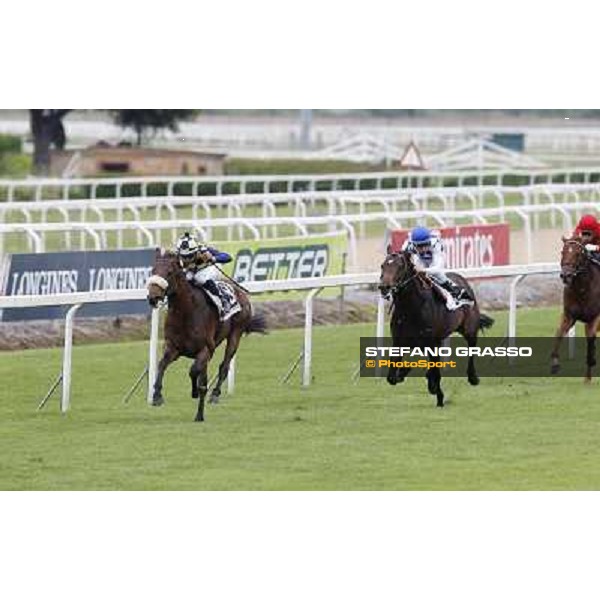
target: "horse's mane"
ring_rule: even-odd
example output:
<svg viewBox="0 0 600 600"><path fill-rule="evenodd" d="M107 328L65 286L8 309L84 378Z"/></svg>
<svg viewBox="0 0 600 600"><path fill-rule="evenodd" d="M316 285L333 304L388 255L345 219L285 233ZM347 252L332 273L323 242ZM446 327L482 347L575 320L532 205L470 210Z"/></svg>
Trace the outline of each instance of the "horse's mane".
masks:
<svg viewBox="0 0 600 600"><path fill-rule="evenodd" d="M167 248L161 247L156 247L157 258L159 258L172 259L177 257L176 253L174 251Z"/></svg>
<svg viewBox="0 0 600 600"><path fill-rule="evenodd" d="M388 252L385 261L393 260L399 257L403 257L410 267L415 268L410 259L410 253L406 250L400 250L395 252Z"/></svg>
<svg viewBox="0 0 600 600"><path fill-rule="evenodd" d="M563 244L564 245L568 243L577 243L583 246L583 238L579 235L573 235L569 237L562 236L562 240Z"/></svg>
<svg viewBox="0 0 600 600"><path fill-rule="evenodd" d="M394 260L399 257L403 258L409 277L414 278L418 286L425 290L431 290L432 286L430 281L424 273L417 272L416 268L411 258L411 253L407 250L399 250L401 251L387 253L386 262L389 260Z"/></svg>
<svg viewBox="0 0 600 600"><path fill-rule="evenodd" d="M172 262L173 263L177 263L177 266L179 266L179 260L177 254L173 251L167 248L162 248L156 247L156 257L155 259L156 263L161 263L163 264ZM175 268L172 272L172 276L177 280L185 279L184 273L182 269Z"/></svg>

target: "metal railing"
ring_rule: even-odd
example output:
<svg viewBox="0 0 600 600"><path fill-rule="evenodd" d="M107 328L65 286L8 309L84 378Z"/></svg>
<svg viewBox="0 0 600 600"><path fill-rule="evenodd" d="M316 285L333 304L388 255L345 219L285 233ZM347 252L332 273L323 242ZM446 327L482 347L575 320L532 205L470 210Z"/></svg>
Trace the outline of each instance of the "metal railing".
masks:
<svg viewBox="0 0 600 600"><path fill-rule="evenodd" d="M535 184L520 186L501 186L497 185L479 186L445 187L348 191L320 191L260 194L236 194L212 196L173 195L94 199L96 198L46 200L42 202L20 201L0 203L0 221L5 221L7 217L21 215L29 222L35 217L44 221L50 211L56 211L67 221L79 213L81 222L89 211L103 218L107 212L131 212L136 219L141 211L152 208L157 216L165 209L173 218L178 216L177 210L192 210L194 219L200 210L210 219L213 210L223 209L240 216L246 216L245 211L252 209L252 215L258 209L262 210L263 216L277 216L277 208L293 208L298 216L304 216L321 203L332 215L379 204L385 211L396 210L401 203L416 208L424 208L437 202L444 210L453 209L458 201L463 200L470 203L473 209L492 203L499 207L505 205L507 197L519 197L522 203L557 202L563 197L571 198L574 202L600 198L600 183L572 183L568 184Z"/></svg>
<svg viewBox="0 0 600 600"><path fill-rule="evenodd" d="M366 187L377 190L434 187L444 186L446 181L459 188L470 185L485 186L490 185L501 186L517 178L522 184L582 183L587 184L600 180L600 166L589 166L526 170L516 169L445 171L394 171L308 175L254 175L200 176L160 176L105 178L83 178L71 179L49 178L18 180L0 180L0 197L9 202L16 201L20 193L39 201L50 195L67 200L74 196L94 199L105 194L113 194L117 198L132 195L144 197L156 195L157 186L161 187L161 193L167 196L182 195L223 195L233 188L237 192L243 194L251 190L256 193L292 192L297 191L336 191L343 187L358 191Z"/></svg>
<svg viewBox="0 0 600 600"><path fill-rule="evenodd" d="M286 235L306 236L328 232L347 232L349 247L349 266L355 267L358 255L357 231L369 223L377 223L391 229L402 229L416 223L428 222L438 228L468 223L486 224L495 220L516 219L522 224L525 238L525 256L528 263L533 261L533 230L542 215L549 215L554 223L557 219L561 219L563 230L568 231L572 230L576 218L586 211L596 211L599 206L597 202L530 204L518 206L505 206L498 208L479 208L468 210L414 210L406 211L313 216L200 219L175 219L155 221L127 221L71 223L16 223L0 224L0 254L4 235L21 234L26 235L31 252L44 252L46 248L45 238L48 234L57 233L63 234L66 249L71 249L71 233L80 233L80 249L86 249L91 238L93 250L109 249L107 234L112 233L136 232L136 246L153 247L163 244L162 233L166 231L170 233L172 244L182 230L195 231L201 240L212 240L251 239L255 240L277 238L281 233L281 228L286 227L293 232ZM123 247L117 238L117 248Z"/></svg>
<svg viewBox="0 0 600 600"><path fill-rule="evenodd" d="M62 372L46 397L62 382L61 412L66 412L70 408L71 391L73 331L74 319L79 308L84 304L90 303L145 299L147 292L144 288L137 290L111 290L39 296L0 296L0 309L59 305L70 307L66 314ZM284 280L271 280L256 282L244 282L251 293L260 293L278 291L306 290L304 337L302 356L303 361L302 382L303 386L309 386L311 382L312 353L313 301L317 293L324 288L368 285L377 283L381 275L377 272L363 274L330 276L321 278L308 278ZM457 269L456 271L469 278L511 278L509 300L509 314L507 330L507 338L512 343L516 337L517 317L517 297L518 285L527 275L542 274L554 274L560 271L559 265L551 263L541 263L528 265L512 265L482 268ZM147 402L152 403L153 385L156 377L158 361L159 309L153 309L151 320L147 375L148 387ZM386 301L379 297L375 337L384 337ZM233 393L235 378L235 361L232 361L228 381L228 391Z"/></svg>
<svg viewBox="0 0 600 600"><path fill-rule="evenodd" d="M124 222L135 223L138 231L135 242L142 243L148 223L162 221L176 234L174 222L183 220L223 222L224 216L255 222L257 212L264 218L304 218L311 214L323 212L329 215L365 215L374 209L395 215L400 211L436 211L446 213L466 205L473 211L490 208L498 208L502 219L506 211L504 207L517 201L523 207L535 206L582 205L600 201L600 184L572 184L568 185L542 185L511 187L461 188L445 188L397 191L359 192L325 192L278 194L252 194L210 197L179 196L127 198L96 200L51 200L43 202L22 202L0 203L0 222L17 227L6 231L26 231L31 240L35 240L35 232L64 231L63 248L68 250L72 248L71 231L57 224L79 223L78 228L93 239L101 223L114 221L105 231L113 230L117 231L116 248L123 247ZM271 221L271 230L262 232L262 236L278 237L277 224ZM358 221L358 236L365 237L367 218ZM226 240L232 240L235 233L232 225L226 229ZM42 229L39 225L51 222L57 223L56 228ZM204 227L207 237L212 237L212 227L208 223ZM557 210L551 209L552 227L556 224ZM238 227L238 237L242 237L249 227ZM535 230L539 225L539 215L531 223ZM80 246L84 247L86 237L83 233L80 237ZM3 246L0 238L0 254Z"/></svg>

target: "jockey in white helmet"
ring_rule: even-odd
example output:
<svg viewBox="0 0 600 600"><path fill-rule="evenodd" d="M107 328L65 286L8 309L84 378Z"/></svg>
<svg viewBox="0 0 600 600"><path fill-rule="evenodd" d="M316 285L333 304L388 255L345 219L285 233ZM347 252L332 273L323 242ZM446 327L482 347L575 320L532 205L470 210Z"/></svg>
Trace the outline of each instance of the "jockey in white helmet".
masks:
<svg viewBox="0 0 600 600"><path fill-rule="evenodd" d="M442 290L446 299L446 305L449 310L454 310L461 304L472 303L464 290L448 277L444 271L445 267L445 258L443 242L440 233L421 226L413 229L410 233L408 238L402 246L402 250L410 252L412 261L417 271L422 271L426 269L435 269L437 270L427 274Z"/></svg>
<svg viewBox="0 0 600 600"><path fill-rule="evenodd" d="M223 314L227 314L228 310L236 300L235 295L229 294L230 286L217 285L216 281L221 279L220 270L214 265L229 263L232 259L229 254L200 243L187 231L176 243L176 252L187 279L192 284L198 287L202 287L221 300Z"/></svg>

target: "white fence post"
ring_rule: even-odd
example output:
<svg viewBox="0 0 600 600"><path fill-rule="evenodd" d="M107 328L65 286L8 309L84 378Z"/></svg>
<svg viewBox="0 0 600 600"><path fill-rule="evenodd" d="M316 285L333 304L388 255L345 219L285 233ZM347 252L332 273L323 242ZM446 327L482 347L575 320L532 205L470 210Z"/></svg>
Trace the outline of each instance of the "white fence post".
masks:
<svg viewBox="0 0 600 600"><path fill-rule="evenodd" d="M235 377L236 361L236 357L234 356L230 363L227 380L227 391L228 395L232 395L234 391L235 387Z"/></svg>
<svg viewBox="0 0 600 600"><path fill-rule="evenodd" d="M148 371L147 403L152 405L153 394L154 390L153 388L157 373L158 355L158 342L159 332L160 312L160 308L153 308L151 316L150 339L149 348Z"/></svg>
<svg viewBox="0 0 600 600"><path fill-rule="evenodd" d="M514 278L510 285L509 302L508 334L509 345L513 345L516 337L516 321L517 299L517 289L518 283L526 276L522 273Z"/></svg>
<svg viewBox="0 0 600 600"><path fill-rule="evenodd" d="M385 312L386 302L384 298L379 294L378 303L377 313L377 317L376 338L384 338L385 316Z"/></svg>
<svg viewBox="0 0 600 600"><path fill-rule="evenodd" d="M67 412L70 406L71 375L72 369L72 350L73 334L74 318L77 311L81 306L81 304L74 304L67 312L65 320L65 331L63 359L61 411L63 414Z"/></svg>
<svg viewBox="0 0 600 600"><path fill-rule="evenodd" d="M575 323L568 333L568 355L569 359L573 359L575 357L576 339L576 325Z"/></svg>
<svg viewBox="0 0 600 600"><path fill-rule="evenodd" d="M320 292L322 288L315 288L308 293L305 300L305 318L304 341L303 374L302 385L306 387L310 385L311 379L312 343L312 329L313 307L313 298Z"/></svg>

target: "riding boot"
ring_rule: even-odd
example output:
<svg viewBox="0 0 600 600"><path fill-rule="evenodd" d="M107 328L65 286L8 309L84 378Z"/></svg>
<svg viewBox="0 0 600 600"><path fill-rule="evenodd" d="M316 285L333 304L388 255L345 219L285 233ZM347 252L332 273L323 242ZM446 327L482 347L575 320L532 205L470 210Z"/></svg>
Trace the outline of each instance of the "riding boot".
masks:
<svg viewBox="0 0 600 600"><path fill-rule="evenodd" d="M215 281L213 280L209 280L204 283L205 290L206 289L211 293L216 296L220 298L220 292L218 287Z"/></svg>
<svg viewBox="0 0 600 600"><path fill-rule="evenodd" d="M457 301L468 300L470 299L464 288L457 285L454 281L449 278L448 277L444 283L444 287Z"/></svg>
<svg viewBox="0 0 600 600"><path fill-rule="evenodd" d="M226 302L220 292L219 287L214 280L207 280L204 284L204 288L219 299L221 306L220 305L219 316L222 321L224 316L227 312Z"/></svg>

